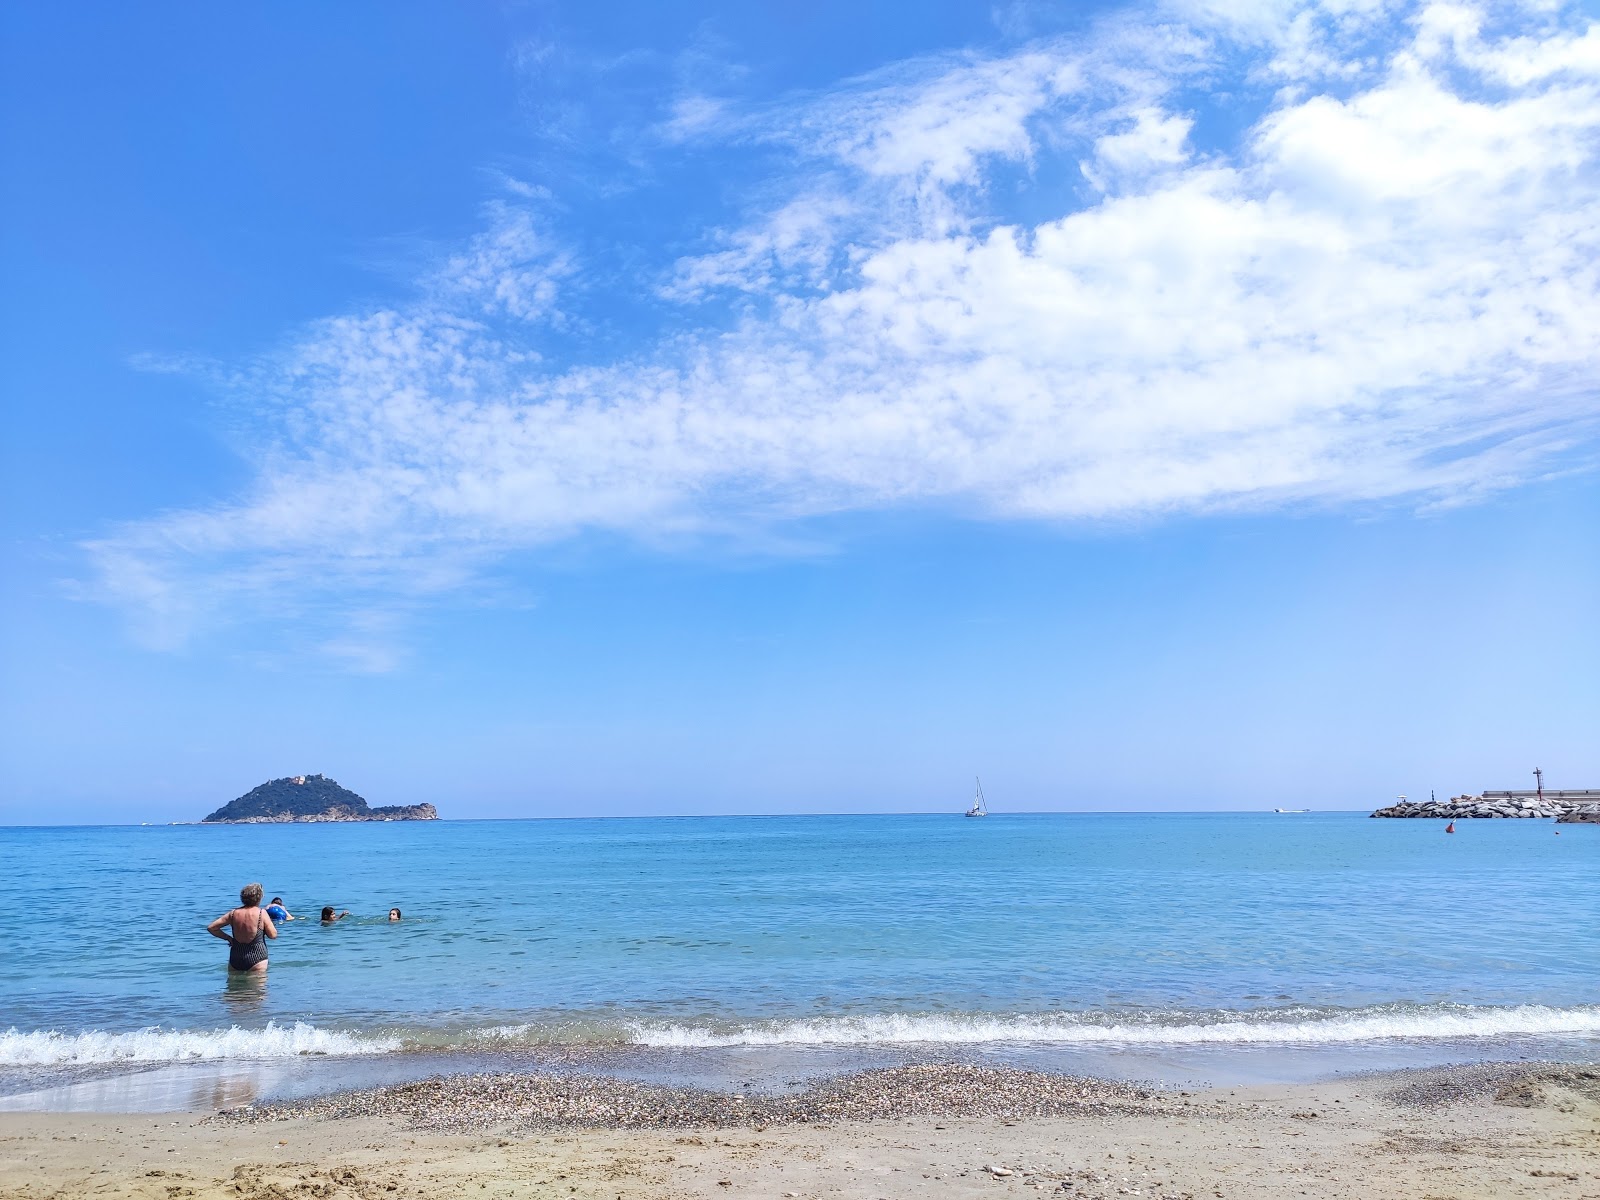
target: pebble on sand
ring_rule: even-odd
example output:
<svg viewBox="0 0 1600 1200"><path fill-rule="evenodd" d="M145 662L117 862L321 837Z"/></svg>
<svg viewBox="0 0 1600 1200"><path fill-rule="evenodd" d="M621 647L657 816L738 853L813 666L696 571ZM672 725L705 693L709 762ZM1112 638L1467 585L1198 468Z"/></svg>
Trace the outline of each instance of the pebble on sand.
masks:
<svg viewBox="0 0 1600 1200"><path fill-rule="evenodd" d="M1196 1112L1192 1102L1127 1083L1012 1069L955 1064L926 1064L870 1070L821 1080L802 1092L786 1095L736 1095L699 1089L662 1087L608 1076L558 1073L478 1074L436 1077L410 1083L289 1102L228 1110L213 1119L240 1122L278 1121L304 1117L340 1118L398 1117L414 1128L443 1131L478 1130L501 1125L524 1129L575 1128L654 1129L677 1128L722 1128L929 1116L986 1117L1005 1119L1146 1113ZM999 1166L990 1171L999 1178L1014 1172Z"/></svg>

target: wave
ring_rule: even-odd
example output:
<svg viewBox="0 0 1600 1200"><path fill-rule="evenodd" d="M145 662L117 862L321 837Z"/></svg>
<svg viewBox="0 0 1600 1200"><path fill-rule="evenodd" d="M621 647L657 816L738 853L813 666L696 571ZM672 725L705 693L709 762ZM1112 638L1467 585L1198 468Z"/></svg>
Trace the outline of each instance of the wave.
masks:
<svg viewBox="0 0 1600 1200"><path fill-rule="evenodd" d="M754 1047L847 1047L1010 1044L1103 1047L1318 1045L1550 1036L1600 1036L1600 1005L1560 1008L1536 1005L1493 1007L1397 1004L1357 1010L1299 1008L1256 1011L1165 1011L1132 1015L1100 1012L1001 1015L905 1013L732 1023L691 1023L569 1019L462 1029L413 1029L366 1033L319 1028L305 1022L254 1029L175 1030L155 1027L129 1032L6 1031L0 1034L0 1067L290 1058L311 1055L342 1056L413 1052L485 1052L579 1047L630 1046L666 1049Z"/></svg>
<svg viewBox="0 0 1600 1200"><path fill-rule="evenodd" d="M1390 1006L1358 1012L1299 1009L1251 1013L1216 1013L1198 1021L1194 1013L1149 1014L1139 1019L1115 1019L1110 1014L982 1015L894 1014L758 1023L732 1029L676 1024L635 1024L632 1039L638 1045L666 1048L757 1046L860 1046L926 1044L963 1045L1002 1043L1062 1045L1153 1046L1282 1044L1342 1044L1389 1040L1437 1040L1549 1035L1600 1034L1600 1005L1566 1009L1528 1005L1496 1008Z"/></svg>
<svg viewBox="0 0 1600 1200"><path fill-rule="evenodd" d="M310 1055L360 1055L381 1054L403 1048L401 1038L373 1037L318 1028L307 1023L281 1026L270 1023L263 1029L172 1030L154 1027L128 1032L89 1031L74 1033L8 1030L0 1034L0 1066L39 1066L233 1059L271 1059Z"/></svg>

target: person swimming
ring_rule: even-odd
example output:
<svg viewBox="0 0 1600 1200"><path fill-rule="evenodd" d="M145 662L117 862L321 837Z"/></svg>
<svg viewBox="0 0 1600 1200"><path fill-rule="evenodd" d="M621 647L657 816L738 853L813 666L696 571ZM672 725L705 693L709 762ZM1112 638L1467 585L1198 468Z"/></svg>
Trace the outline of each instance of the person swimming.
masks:
<svg viewBox="0 0 1600 1200"><path fill-rule="evenodd" d="M388 921L395 922L401 921L402 917L401 909L397 907L392 907L388 913Z"/></svg>
<svg viewBox="0 0 1600 1200"><path fill-rule="evenodd" d="M260 907L263 894L262 884L251 883L240 889L241 906L221 915L207 926L208 933L230 944L228 970L239 972L264 972L268 965L267 938L277 938L277 931L270 916ZM231 928L231 933L223 933L224 926Z"/></svg>
<svg viewBox="0 0 1600 1200"><path fill-rule="evenodd" d="M285 908L281 897L274 896L266 907L266 911L275 923L297 920L297 918Z"/></svg>
<svg viewBox="0 0 1600 1200"><path fill-rule="evenodd" d="M334 923L348 916L350 911L345 910L336 914L333 906L325 906L321 911L321 923L326 925Z"/></svg>

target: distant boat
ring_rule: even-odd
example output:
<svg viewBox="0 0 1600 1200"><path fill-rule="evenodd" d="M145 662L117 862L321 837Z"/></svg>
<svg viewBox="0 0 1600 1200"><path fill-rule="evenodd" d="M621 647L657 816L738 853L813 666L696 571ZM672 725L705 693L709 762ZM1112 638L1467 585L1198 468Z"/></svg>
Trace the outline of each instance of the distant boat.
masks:
<svg viewBox="0 0 1600 1200"><path fill-rule="evenodd" d="M1293 814L1308 813L1312 811L1307 808L1290 809L1286 808L1275 808L1273 811L1280 814Z"/></svg>
<svg viewBox="0 0 1600 1200"><path fill-rule="evenodd" d="M971 806L964 814L967 818L988 816L985 800L981 787L981 781L975 778L976 786L975 796Z"/></svg>

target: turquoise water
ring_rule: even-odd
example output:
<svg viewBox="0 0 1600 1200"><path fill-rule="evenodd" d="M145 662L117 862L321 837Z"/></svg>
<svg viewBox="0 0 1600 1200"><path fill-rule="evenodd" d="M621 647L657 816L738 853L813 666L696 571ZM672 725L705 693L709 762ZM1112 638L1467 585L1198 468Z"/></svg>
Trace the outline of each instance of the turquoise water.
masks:
<svg viewBox="0 0 1600 1200"><path fill-rule="evenodd" d="M0 1068L412 1052L576 1045L679 1049L776 1046L1365 1046L1446 1039L1492 1056L1496 1046L1533 1036L1593 1057L1600 1049L1600 828L1530 820L1463 822L1453 838L1435 821L1376 821L1352 814L997 815L975 822L956 815L587 820L226 827L0 828ZM203 931L255 879L306 919L284 927L263 984L228 979L225 946ZM356 915L326 929L313 918L324 903ZM391 904L406 912L398 926L383 920Z"/></svg>

